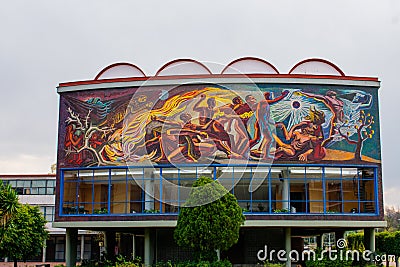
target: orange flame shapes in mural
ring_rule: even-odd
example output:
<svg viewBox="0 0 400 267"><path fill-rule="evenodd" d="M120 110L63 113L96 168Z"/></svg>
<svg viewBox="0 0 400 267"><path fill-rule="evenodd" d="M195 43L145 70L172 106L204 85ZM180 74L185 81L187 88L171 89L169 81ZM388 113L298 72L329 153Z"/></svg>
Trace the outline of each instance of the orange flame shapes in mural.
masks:
<svg viewBox="0 0 400 267"><path fill-rule="evenodd" d="M124 122L123 137L123 146L125 147L124 151L127 152L135 151L135 149L144 139L146 132L145 130L146 126L150 121L152 116L158 116L171 117L183 111L187 108L187 102L202 94L209 94L215 92L221 92L222 88L208 87L203 89L183 93L182 95L176 95L166 100L165 104L161 108L157 109L141 110L141 111L130 109L128 105L128 111ZM230 98L222 97L219 93L219 97L212 96L220 102L228 102ZM232 91L228 93L233 95Z"/></svg>

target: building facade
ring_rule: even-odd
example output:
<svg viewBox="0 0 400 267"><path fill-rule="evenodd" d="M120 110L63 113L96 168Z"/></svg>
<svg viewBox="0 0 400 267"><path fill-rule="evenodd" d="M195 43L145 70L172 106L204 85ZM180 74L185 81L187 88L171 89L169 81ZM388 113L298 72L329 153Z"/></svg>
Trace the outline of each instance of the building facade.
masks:
<svg viewBox="0 0 400 267"><path fill-rule="evenodd" d="M6 175L0 175L0 180L5 184L9 184L17 193L19 198L19 202L23 204L27 204L38 207L47 221L46 228L49 232L49 237L45 245L41 254L29 260L35 262L65 262L65 228L54 228L52 224L54 220L55 206L56 174L8 174ZM100 254L100 250L96 239L97 233L81 230L78 235L77 258L78 262L83 259L99 258Z"/></svg>
<svg viewBox="0 0 400 267"><path fill-rule="evenodd" d="M173 239L173 231L179 211L189 194L191 185L201 175L207 175L218 181L235 195L246 217L238 244L223 254L234 263L258 263L257 252L265 247L302 250L302 238L334 232L338 238L348 230L365 229L368 247L374 250L374 229L386 226L383 217L381 159L378 96L379 82L377 78L347 76L334 64L318 58L299 62L286 74L280 74L276 68L264 60L256 58L242 58L227 65L220 74L213 74L205 65L193 60L178 60L167 63L152 77L148 77L135 65L122 63L109 66L100 72L94 80L59 84L58 91L60 96L56 204L54 227L67 228L67 265L71 267L75 259L78 230L106 231L107 254L122 254L142 257L147 265L163 260L189 258L191 252L176 246Z"/></svg>

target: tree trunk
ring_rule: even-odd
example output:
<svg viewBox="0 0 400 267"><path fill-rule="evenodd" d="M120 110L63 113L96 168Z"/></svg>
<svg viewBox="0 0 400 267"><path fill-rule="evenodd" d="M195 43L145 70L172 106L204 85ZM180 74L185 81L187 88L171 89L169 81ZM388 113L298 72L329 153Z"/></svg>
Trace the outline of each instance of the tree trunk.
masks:
<svg viewBox="0 0 400 267"><path fill-rule="evenodd" d="M14 259L14 267L18 267L18 263L17 259Z"/></svg>
<svg viewBox="0 0 400 267"><path fill-rule="evenodd" d="M354 159L357 161L361 161L362 159L361 150L363 141L361 141L359 140L356 145L355 153L354 155Z"/></svg>

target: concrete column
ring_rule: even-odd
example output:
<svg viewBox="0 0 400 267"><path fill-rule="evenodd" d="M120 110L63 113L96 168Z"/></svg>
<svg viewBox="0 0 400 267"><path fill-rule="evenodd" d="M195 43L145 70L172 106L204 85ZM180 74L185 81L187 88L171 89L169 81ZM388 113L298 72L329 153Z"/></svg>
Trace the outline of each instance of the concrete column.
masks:
<svg viewBox="0 0 400 267"><path fill-rule="evenodd" d="M154 248L153 250L154 245L153 234L153 230L149 228L146 228L144 232L144 266L151 266L152 262L153 264L154 256Z"/></svg>
<svg viewBox="0 0 400 267"><path fill-rule="evenodd" d="M282 174L283 181L282 182L282 208L290 211L290 205L289 201L290 199L289 186L289 182L287 178L289 177L289 171L287 170L282 170L281 174Z"/></svg>
<svg viewBox="0 0 400 267"><path fill-rule="evenodd" d="M364 231L364 243L365 249L369 250L374 252L375 250L375 228L365 228Z"/></svg>
<svg viewBox="0 0 400 267"><path fill-rule="evenodd" d="M46 247L45 245L42 249L42 262L46 262Z"/></svg>
<svg viewBox="0 0 400 267"><path fill-rule="evenodd" d="M134 260L136 257L136 247L135 238L135 234L133 234L132 237L132 256Z"/></svg>
<svg viewBox="0 0 400 267"><path fill-rule="evenodd" d="M85 236L83 235L81 235L81 245L80 256L81 262L84 258L84 251L85 241L84 243Z"/></svg>
<svg viewBox="0 0 400 267"><path fill-rule="evenodd" d="M116 233L113 231L106 231L105 234L105 246L107 258L109 260L114 261L115 257L116 236Z"/></svg>
<svg viewBox="0 0 400 267"><path fill-rule="evenodd" d="M320 233L322 234L316 236L316 239L317 247L323 249L323 233Z"/></svg>
<svg viewBox="0 0 400 267"><path fill-rule="evenodd" d="M285 235L285 247L286 255L287 259L285 267L291 267L290 250L291 252L291 229L292 228L288 227L284 229Z"/></svg>
<svg viewBox="0 0 400 267"><path fill-rule="evenodd" d="M99 246L100 258L101 261L104 261L105 260L104 255L105 257L104 252L105 254L107 250L106 249L107 240L106 231L102 231L103 239L103 246Z"/></svg>
<svg viewBox="0 0 400 267"><path fill-rule="evenodd" d="M287 179L285 179L283 180L282 197L282 208L290 211L289 200L289 183Z"/></svg>
<svg viewBox="0 0 400 267"><path fill-rule="evenodd" d="M66 267L75 267L76 265L77 251L78 233L78 229L74 228L66 228L66 246L65 251Z"/></svg>
<svg viewBox="0 0 400 267"><path fill-rule="evenodd" d="M146 180L145 183L145 209L148 210L153 210L154 208L154 181L152 180ZM151 176L146 176L146 178L149 177Z"/></svg>

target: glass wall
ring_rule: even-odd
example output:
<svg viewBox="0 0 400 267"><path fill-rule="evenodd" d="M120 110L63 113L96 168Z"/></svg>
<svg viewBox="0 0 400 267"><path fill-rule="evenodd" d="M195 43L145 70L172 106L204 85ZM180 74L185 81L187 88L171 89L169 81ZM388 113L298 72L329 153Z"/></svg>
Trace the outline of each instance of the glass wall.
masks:
<svg viewBox="0 0 400 267"><path fill-rule="evenodd" d="M179 168L171 166L152 166L129 168L120 167L108 168L62 169L60 216L77 215L82 216L115 215L162 214L176 214L188 195L188 189L200 175L205 175L217 180L231 192L235 195L244 213L249 214L377 214L377 167L337 167L313 165L301 166L276 165L272 167L248 166L226 166L217 165Z"/></svg>
<svg viewBox="0 0 400 267"><path fill-rule="evenodd" d="M16 179L14 180L8 180L2 181L6 184L10 184L13 189L20 195L54 195L55 193L55 180L35 179L26 180L22 179Z"/></svg>

